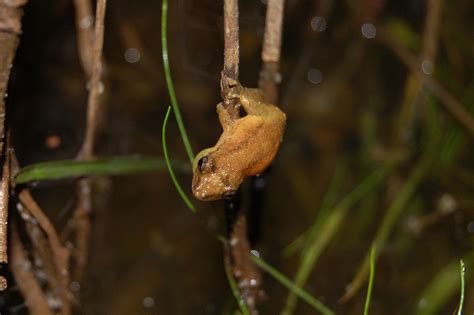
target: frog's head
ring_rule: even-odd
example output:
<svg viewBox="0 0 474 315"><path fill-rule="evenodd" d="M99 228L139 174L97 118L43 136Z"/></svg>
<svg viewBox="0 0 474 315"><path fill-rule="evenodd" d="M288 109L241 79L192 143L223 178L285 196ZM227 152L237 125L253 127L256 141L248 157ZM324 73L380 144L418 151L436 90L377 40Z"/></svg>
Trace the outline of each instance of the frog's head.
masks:
<svg viewBox="0 0 474 315"><path fill-rule="evenodd" d="M214 155L215 149L213 148L202 150L195 158L193 164L193 173L192 190L193 194L196 198L204 201L208 201L226 198L230 198L234 196L238 187L232 187L229 182L229 174L216 166Z"/></svg>

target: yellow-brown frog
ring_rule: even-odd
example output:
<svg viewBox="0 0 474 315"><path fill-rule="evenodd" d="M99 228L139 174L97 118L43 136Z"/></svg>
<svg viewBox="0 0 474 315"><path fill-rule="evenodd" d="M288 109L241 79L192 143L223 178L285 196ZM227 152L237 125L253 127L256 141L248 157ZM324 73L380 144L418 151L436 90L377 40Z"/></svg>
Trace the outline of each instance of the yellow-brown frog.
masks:
<svg viewBox="0 0 474 315"><path fill-rule="evenodd" d="M220 102L217 106L217 111L223 132L215 146L201 151L196 157L193 164L193 174L192 189L194 196L198 199L206 201L233 197L245 177L257 175L264 171L269 165L275 156L281 143L286 120L286 116L278 107L264 102L262 90L246 88L238 85L234 90L232 98L237 98L247 115L233 120Z"/></svg>

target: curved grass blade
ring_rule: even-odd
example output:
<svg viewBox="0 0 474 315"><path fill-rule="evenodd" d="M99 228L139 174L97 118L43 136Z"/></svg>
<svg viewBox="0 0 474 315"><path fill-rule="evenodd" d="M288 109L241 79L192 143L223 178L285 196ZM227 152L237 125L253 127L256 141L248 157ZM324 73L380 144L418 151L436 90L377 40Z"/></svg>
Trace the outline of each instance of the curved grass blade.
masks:
<svg viewBox="0 0 474 315"><path fill-rule="evenodd" d="M171 109L169 105L162 125L162 143L165 161L169 173L175 187L181 197L185 203L192 212L196 212L196 209L184 192L175 175L169 158L166 141L166 129L169 116Z"/></svg>
<svg viewBox="0 0 474 315"><path fill-rule="evenodd" d="M463 260L461 258L460 263L460 268L461 284L461 288L460 301L459 303L457 315L462 315L463 306L464 302L465 286L465 265Z"/></svg>
<svg viewBox="0 0 474 315"><path fill-rule="evenodd" d="M166 166L164 158L159 158L136 156L125 156L123 157L117 157L107 158L85 161L80 161L75 159L69 160L50 161L30 165L20 170L15 179L15 183L19 184L23 184L36 181L55 180L78 177L97 176L123 175L149 172L164 170ZM190 172L189 166L182 162L174 162L173 165L183 172Z"/></svg>
<svg viewBox="0 0 474 315"><path fill-rule="evenodd" d="M168 4L167 0L162 0L161 33L162 55L165 75L168 90L173 110L178 126L185 149L191 164L193 164L194 156L190 142L182 119L178 103L175 92L170 70L168 50L167 41L167 18Z"/></svg>
<svg viewBox="0 0 474 315"><path fill-rule="evenodd" d="M251 256L253 261L257 265L272 276L276 280L286 287L297 296L322 314L327 315L335 315L335 313L330 309L318 300L312 296L304 290L296 285L289 279L256 255L252 254Z"/></svg>
<svg viewBox="0 0 474 315"><path fill-rule="evenodd" d="M375 264L376 250L375 245L372 245L370 256L370 271L368 288L366 298L364 310L364 315L368 315L368 312L370 304L373 287L374 280L375 274Z"/></svg>
<svg viewBox="0 0 474 315"><path fill-rule="evenodd" d="M453 298L459 290L459 272L460 264L458 260L457 260L450 263L436 273L417 299L415 308L411 314L422 315L441 314L441 311ZM465 267L470 268L473 266L474 254L470 253L462 259L465 264ZM463 276L461 276L461 299L464 304L463 280ZM452 313L459 315L462 310L463 306L460 304L457 311ZM466 269L464 267L461 272Z"/></svg>

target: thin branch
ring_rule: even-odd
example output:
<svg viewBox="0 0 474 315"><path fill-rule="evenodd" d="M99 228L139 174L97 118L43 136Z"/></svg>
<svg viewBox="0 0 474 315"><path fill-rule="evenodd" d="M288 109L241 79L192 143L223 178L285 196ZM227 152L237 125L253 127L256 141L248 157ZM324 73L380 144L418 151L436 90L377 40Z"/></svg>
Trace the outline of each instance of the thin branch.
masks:
<svg viewBox="0 0 474 315"><path fill-rule="evenodd" d="M0 0L0 152L3 152L3 146L5 135L4 126L5 128L5 117L6 113L5 106L5 100L7 88L13 61L19 41L19 37L21 34L21 18L23 14L23 7L27 2L27 0Z"/></svg>
<svg viewBox="0 0 474 315"><path fill-rule="evenodd" d="M54 292L61 297L62 304L61 307L62 314L71 314L71 298L69 288L69 273L68 269L69 265L69 250L61 244L59 237L54 227L49 219L34 200L28 190L22 190L18 196L20 202L24 210L35 219L47 237L48 243L52 253L55 266L55 272L58 279L58 288L59 292Z"/></svg>
<svg viewBox="0 0 474 315"><path fill-rule="evenodd" d="M426 13L425 24L422 37L422 49L419 55L421 62L421 67L430 72L434 71L436 55L438 46L443 0L427 0L426 5ZM395 143L403 143L407 130L410 131L413 127L414 116L417 111L415 107L420 107L423 102L422 96L423 78L413 71L408 77L405 84L405 89L404 97L397 121L397 127L395 130Z"/></svg>
<svg viewBox="0 0 474 315"><path fill-rule="evenodd" d="M420 64L414 54L405 48L393 38L383 28L379 28L377 37L381 43L388 47L411 72L421 79L422 79L424 84L430 91L434 95L438 98L445 109L457 122L467 130L470 135L474 138L474 119L471 115L457 99L435 79L430 75L425 74L421 69Z"/></svg>
<svg viewBox="0 0 474 315"><path fill-rule="evenodd" d="M33 272L31 263L27 256L17 230L15 222L12 226L11 254L12 258L11 265L11 269L18 286L23 295L24 300L30 314L35 315L52 315L53 313L49 307L47 299L38 282Z"/></svg>
<svg viewBox="0 0 474 315"><path fill-rule="evenodd" d="M93 151L95 142L99 108L99 98L103 91L103 85L101 81L102 69L102 55L104 35L104 23L106 4L106 0L99 0L97 4L94 32L94 40L92 60L92 73L90 83L90 90L88 99L87 122L86 131L81 154L84 159L89 159L93 157Z"/></svg>
<svg viewBox="0 0 474 315"><path fill-rule="evenodd" d="M238 101L229 97L229 95L233 88L237 85L239 78L239 26L238 21L239 15L238 4L238 0L224 0L224 61L223 70L221 74L221 94L224 106L234 120L235 119L239 118Z"/></svg>
<svg viewBox="0 0 474 315"><path fill-rule="evenodd" d="M82 67L85 73L87 78L90 79L92 75L93 71L93 61L92 57L94 40L94 32L93 25L94 20L91 2L90 0L74 0L75 12L75 17L77 40L78 51Z"/></svg>
<svg viewBox="0 0 474 315"><path fill-rule="evenodd" d="M92 32L81 23L86 24L91 14L90 2L87 0L76 0L76 23L79 41L78 46L83 66L84 71L90 80L90 89L88 98L86 130L81 152L79 158L89 160L93 158L96 139L97 129L101 107L100 96L103 92L104 87L101 80L103 67L102 58L104 35L104 24L106 5L106 0L99 0L96 6L95 21L93 39L91 43ZM73 278L78 281L81 279L87 262L91 230L91 224L89 216L92 211L92 179L85 178L79 181L77 186L78 200L72 220L75 231L75 245L77 249L75 257L75 262Z"/></svg>
<svg viewBox="0 0 474 315"><path fill-rule="evenodd" d="M4 157L2 176L0 184L0 263L8 263L7 248L7 231L8 213L10 178L10 154L8 146L8 139L7 142L7 151ZM5 290L1 286L0 290Z"/></svg>
<svg viewBox="0 0 474 315"><path fill-rule="evenodd" d="M263 64L262 69L260 73L259 86L263 91L268 102L274 104L278 104L278 85L281 81L281 76L279 72L281 49L282 27L283 20L284 0L269 0L267 6L265 31L263 40L262 55L261 53Z"/></svg>

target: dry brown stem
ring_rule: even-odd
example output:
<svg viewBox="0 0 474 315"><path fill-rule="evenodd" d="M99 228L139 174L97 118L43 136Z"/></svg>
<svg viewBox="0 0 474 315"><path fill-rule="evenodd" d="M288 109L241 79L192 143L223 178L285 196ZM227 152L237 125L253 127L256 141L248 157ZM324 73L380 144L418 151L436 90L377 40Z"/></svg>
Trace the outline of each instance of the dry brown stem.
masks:
<svg viewBox="0 0 474 315"><path fill-rule="evenodd" d="M10 154L8 146L8 139L7 142L7 148L3 164L2 178L0 184L0 263L8 263L7 246L7 233L8 213L10 178Z"/></svg>
<svg viewBox="0 0 474 315"><path fill-rule="evenodd" d="M93 157L93 153L95 142L99 108L99 98L103 91L103 86L101 81L102 71L102 56L104 33L104 23L106 4L106 0L99 0L97 4L96 13L94 32L94 41L92 57L92 73L90 83L90 88L88 100L87 117L86 131L81 153L83 159L90 159Z"/></svg>
<svg viewBox="0 0 474 315"><path fill-rule="evenodd" d="M3 163L0 188L0 263L5 263L8 261L7 252L7 231L9 188L9 156L4 147L5 138L5 121L6 111L5 100L10 73L21 33L21 18L23 14L23 7L27 2L27 0L0 0L0 152ZM0 275L0 290L6 290L6 279Z"/></svg>
<svg viewBox="0 0 474 315"><path fill-rule="evenodd" d="M263 294L261 287L262 280L260 271L253 262L250 255L250 246L247 237L247 223L244 211L240 211L238 214L229 238L228 246L228 250L226 250L226 260L229 260L233 275L237 280L237 284L243 298L246 303L251 314L258 314L256 307L258 302Z"/></svg>
<svg viewBox="0 0 474 315"><path fill-rule="evenodd" d="M395 144L403 143L406 139L405 135L411 133L410 130L413 129L413 123L415 119L416 107L422 107L423 102L421 97L422 93L423 79L415 72L411 72L406 81L404 97L399 115L395 132ZM425 24L422 39L422 49L419 55L420 61L420 65L430 71L434 70L439 38L439 31L441 20L442 8L443 0L428 0L426 3L426 13Z"/></svg>
<svg viewBox="0 0 474 315"><path fill-rule="evenodd" d="M83 28L83 22L91 19L91 4L90 0L75 0L76 10L76 24L78 36L78 46L84 72L90 81L90 89L88 99L86 129L83 143L79 158L84 159L92 159L94 155L94 149L101 107L100 96L103 91L103 85L101 79L103 66L102 63L102 57L104 34L104 24L106 4L106 0L101 0L97 2L95 19L94 34L92 34L92 30ZM76 250L73 278L78 281L81 279L87 261L91 231L90 214L92 210L92 199L91 195L92 183L91 179L83 179L78 182L77 190L78 196L78 200L70 226L73 226L75 231L75 242Z"/></svg>
<svg viewBox="0 0 474 315"><path fill-rule="evenodd" d="M279 72L280 63L281 47L282 29L284 6L284 0L269 0L267 6L265 31L263 40L262 55L263 66L260 73L259 86L263 91L268 102L274 104L278 104L278 85L281 80L281 76Z"/></svg>
<svg viewBox="0 0 474 315"><path fill-rule="evenodd" d="M11 269L19 288L23 295L24 301L30 314L35 315L48 315L53 314L48 304L46 296L42 290L33 272L32 265L29 259L28 259L14 221L12 225L11 242Z"/></svg>
<svg viewBox="0 0 474 315"><path fill-rule="evenodd" d="M230 99L229 94L233 88L237 85L239 77L239 26L238 21L239 15L238 4L238 0L224 0L224 61L223 70L221 74L221 93L224 107L225 107L233 119L237 119L239 115L238 103L236 99Z"/></svg>
<svg viewBox="0 0 474 315"><path fill-rule="evenodd" d="M94 38L94 34L93 30L94 20L91 2L90 0L74 0L75 10L75 21L76 25L77 41L78 51L82 67L85 73L87 78L90 79L92 75L93 71L93 61L92 57L93 49Z"/></svg>
<svg viewBox="0 0 474 315"><path fill-rule="evenodd" d="M3 146L5 135L4 127L5 123L5 100L7 88L13 61L19 41L19 37L21 34L21 18L23 14L23 7L27 2L27 0L0 0L0 152L3 152Z"/></svg>
<svg viewBox="0 0 474 315"><path fill-rule="evenodd" d="M54 266L47 275L54 278L48 279L52 284L53 293L61 298L61 314L71 314L71 296L69 290L69 250L61 244L59 237L54 227L48 218L32 197L29 191L25 189L20 192L18 196L22 209L26 213L31 217L35 219L35 225L38 225L45 234L46 235L47 243L39 243L39 246L35 246L35 249L41 251L46 251L46 252L41 255L44 262L48 257L47 248L49 248L53 257ZM31 230L30 237L34 243L41 240L41 235L35 230Z"/></svg>

